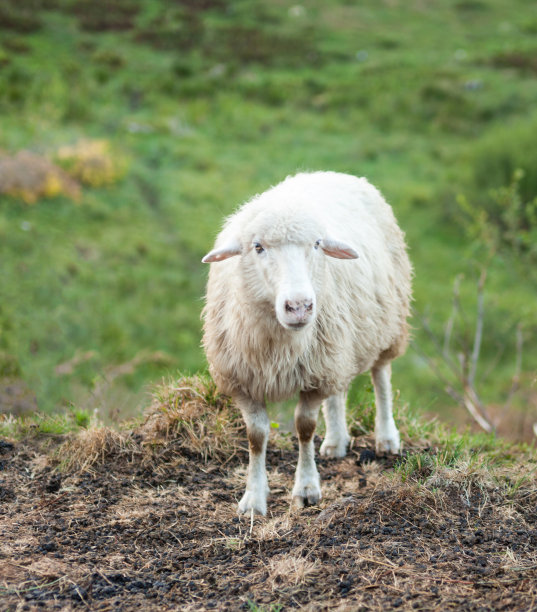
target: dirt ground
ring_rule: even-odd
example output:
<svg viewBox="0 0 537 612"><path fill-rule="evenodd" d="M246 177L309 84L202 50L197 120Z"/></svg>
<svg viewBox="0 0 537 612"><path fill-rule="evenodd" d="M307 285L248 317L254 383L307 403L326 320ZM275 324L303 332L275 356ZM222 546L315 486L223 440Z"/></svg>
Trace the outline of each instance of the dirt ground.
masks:
<svg viewBox="0 0 537 612"><path fill-rule="evenodd" d="M244 488L247 460L245 427L237 410L207 377L181 379L156 389L153 404L140 421L116 430L97 425L61 436L39 435L32 424L10 439L0 437L0 610L239 610L269 612L298 608L306 610L537 610L537 484L533 456L511 446L491 445L499 471L470 447L454 461L446 461L445 449L400 418L406 446L403 458L375 456L373 435L355 436L346 459L318 459L324 496L318 507L289 508L289 501L297 455L296 438L273 429L267 457L270 491L268 517L238 517L236 507Z"/></svg>
<svg viewBox="0 0 537 612"><path fill-rule="evenodd" d="M319 460L324 496L320 506L291 511L288 503L296 456L295 448L270 448L268 455L271 491L268 518L237 517L236 504L242 492L247 456L244 449L208 462L179 443L160 446L149 463L131 446L88 467L54 468L63 457L53 453L59 442L40 438L16 443L0 440L0 606L2 610L131 610L283 610L295 608L310 610L537 610L537 535L535 495L508 504L485 487L455 487L440 492L422 490L391 475L392 459L373 456L370 438L359 439L345 460Z"/></svg>

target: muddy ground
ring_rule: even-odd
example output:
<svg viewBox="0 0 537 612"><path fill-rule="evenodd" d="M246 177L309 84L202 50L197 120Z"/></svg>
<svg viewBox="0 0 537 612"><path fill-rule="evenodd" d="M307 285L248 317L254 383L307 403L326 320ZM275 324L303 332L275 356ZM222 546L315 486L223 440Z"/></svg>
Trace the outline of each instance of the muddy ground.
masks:
<svg viewBox="0 0 537 612"><path fill-rule="evenodd" d="M393 459L373 456L371 438L359 438L345 460L319 460L324 497L319 506L291 511L288 503L296 457L292 439L268 451L271 493L268 518L237 517L236 504L242 491L247 455L243 448L207 461L177 440L151 449L151 461L133 445L102 454L102 460L86 466L63 463L62 471L56 470L68 448L57 451L60 440L40 438L19 442L0 440L0 609L5 610L134 610L284 610L298 608L309 610L537 610L537 531L534 493L509 501L489 486L444 484L437 490L406 482L393 475Z"/></svg>

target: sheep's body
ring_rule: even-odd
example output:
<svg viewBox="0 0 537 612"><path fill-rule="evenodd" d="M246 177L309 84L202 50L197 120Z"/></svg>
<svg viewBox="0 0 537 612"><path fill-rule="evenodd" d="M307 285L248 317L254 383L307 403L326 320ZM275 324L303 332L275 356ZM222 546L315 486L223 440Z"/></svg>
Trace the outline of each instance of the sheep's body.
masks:
<svg viewBox="0 0 537 612"><path fill-rule="evenodd" d="M411 267L407 256L403 233L399 229L391 209L377 190L364 179L331 172L319 172L291 177L243 205L226 223L206 261L219 261L210 270L204 314L204 345L212 374L220 389L237 400L249 425L248 413L257 415L249 428L250 446L254 446L250 430L262 431L267 419L259 417L265 400L282 400L302 392L296 419L306 413L311 426L312 415L322 400L336 396L324 404L328 427L327 440L334 437L336 450L326 452L340 457L349 438L340 414L344 407L342 398L351 380L358 374L369 370L389 372L389 362L405 350L407 338L407 321L411 291ZM398 433L388 432L387 450L398 450ZM263 507L241 502L241 509L263 511ZM324 257L316 250L318 245L332 257ZM379 386L386 387L374 378L378 404ZM388 420L393 424L390 395Z"/></svg>

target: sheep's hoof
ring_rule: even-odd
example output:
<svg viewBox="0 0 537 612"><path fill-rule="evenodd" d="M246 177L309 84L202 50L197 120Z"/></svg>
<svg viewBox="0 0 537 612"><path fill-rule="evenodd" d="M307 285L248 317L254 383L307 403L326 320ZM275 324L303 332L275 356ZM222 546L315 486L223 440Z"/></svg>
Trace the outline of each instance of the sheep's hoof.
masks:
<svg viewBox="0 0 537 612"><path fill-rule="evenodd" d="M385 423L378 423L375 431L376 443L376 453L389 453L398 454L400 451L400 438L399 433L393 419L392 419Z"/></svg>
<svg viewBox="0 0 537 612"><path fill-rule="evenodd" d="M254 514L265 516L267 512L267 507L266 498L263 498L252 491L246 490L238 505L238 510L239 514L250 514L253 509Z"/></svg>
<svg viewBox="0 0 537 612"><path fill-rule="evenodd" d="M397 437L378 439L376 441L376 450L377 454L384 453L399 454L400 450L400 440L398 435Z"/></svg>
<svg viewBox="0 0 537 612"><path fill-rule="evenodd" d="M320 450L320 455L322 456L334 458L341 458L345 457L350 440L349 435L344 438L338 439L330 439L326 438L321 445Z"/></svg>
<svg viewBox="0 0 537 612"><path fill-rule="evenodd" d="M318 504L321 498L321 492L319 487L311 486L305 486L299 494L293 492L292 503L293 507L302 508L309 506L313 506Z"/></svg>

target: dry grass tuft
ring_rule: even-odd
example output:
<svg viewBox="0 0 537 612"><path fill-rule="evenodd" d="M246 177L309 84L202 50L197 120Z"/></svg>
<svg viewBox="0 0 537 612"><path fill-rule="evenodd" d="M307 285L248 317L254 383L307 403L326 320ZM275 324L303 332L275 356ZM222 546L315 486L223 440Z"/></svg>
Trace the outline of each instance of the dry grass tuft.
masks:
<svg viewBox="0 0 537 612"><path fill-rule="evenodd" d="M218 394L214 383L207 377L196 376L181 379L173 384L164 384L156 390L152 405L147 409L142 425L126 427L125 431L117 431L102 425L79 431L75 436L61 445L56 454L63 468L85 471L96 465L123 456L131 461L137 456L145 467L159 463L173 463L179 457L201 457L205 463L210 459L225 463L233 458L238 450L246 450L244 425L239 413L227 397Z"/></svg>
<svg viewBox="0 0 537 612"><path fill-rule="evenodd" d="M272 557L267 565L269 587L273 590L284 587L302 585L312 580L319 572L321 568L321 563L317 560L313 561L291 554L283 554Z"/></svg>
<svg viewBox="0 0 537 612"><path fill-rule="evenodd" d="M62 467L67 470L87 471L95 464L103 463L112 457L116 457L121 452L130 452L135 449L133 442L128 435L106 427L96 427L80 431L74 438L68 440L60 446L56 453L56 458L60 460Z"/></svg>
<svg viewBox="0 0 537 612"><path fill-rule="evenodd" d="M240 450L245 450L245 429L239 412L232 404L230 399L217 393L215 384L209 377L196 376L181 379L174 384L163 385L156 391L154 401L146 413L145 421L135 432L143 437L145 445L156 447L166 445L166 450L173 450L170 441L181 447L182 453L189 452L202 457L205 462L209 459L220 461L228 461Z"/></svg>

